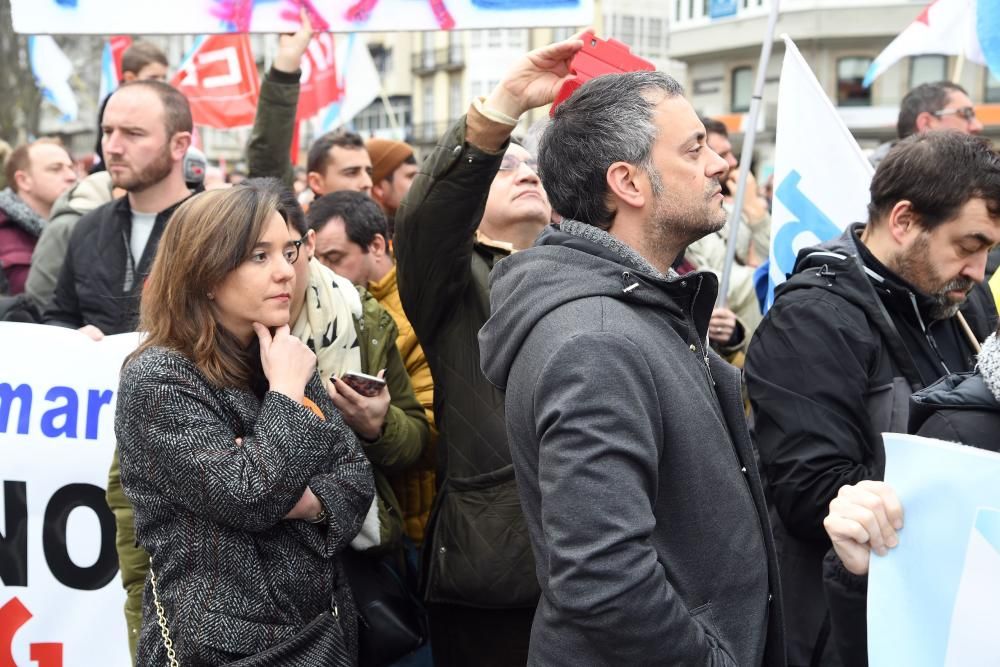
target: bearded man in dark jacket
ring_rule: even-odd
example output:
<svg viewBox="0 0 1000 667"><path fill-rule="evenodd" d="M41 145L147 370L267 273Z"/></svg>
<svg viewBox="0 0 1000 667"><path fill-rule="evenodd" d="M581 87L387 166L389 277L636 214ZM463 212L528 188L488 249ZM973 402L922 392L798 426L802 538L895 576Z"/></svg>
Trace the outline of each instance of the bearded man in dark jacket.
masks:
<svg viewBox="0 0 1000 667"><path fill-rule="evenodd" d="M775 302L751 342L745 369L755 423L756 440L777 517L774 521L789 621L789 664L809 665L814 655L828 665L840 663L825 641L830 628L822 586L822 559L831 545L821 522L841 486L883 478L885 457L880 432L906 432L910 394L951 373L974 369L976 345L996 327L996 311L983 280L989 250L1000 241L1000 160L983 139L954 132L932 132L903 139L881 162L872 180L868 223L851 225L840 239L800 251L792 277L777 290Z"/></svg>
<svg viewBox="0 0 1000 667"><path fill-rule="evenodd" d="M491 277L492 316L480 332L482 368L488 379L505 392L508 437L542 593L532 628L528 665L785 665L776 557L763 494L741 404L739 373L707 347L707 330L719 285L712 272L677 275L669 267L688 244L725 224L720 182L727 163L706 145L706 130L675 80L657 71L602 76L587 82L558 108L543 137L539 156L543 182L563 222L547 229L531 248L498 262Z"/></svg>

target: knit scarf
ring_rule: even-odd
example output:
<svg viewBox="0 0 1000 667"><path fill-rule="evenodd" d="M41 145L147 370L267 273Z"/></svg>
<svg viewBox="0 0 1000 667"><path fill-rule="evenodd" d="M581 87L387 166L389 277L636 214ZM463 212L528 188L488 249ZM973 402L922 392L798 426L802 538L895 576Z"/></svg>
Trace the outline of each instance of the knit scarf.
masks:
<svg viewBox="0 0 1000 667"><path fill-rule="evenodd" d="M982 345L981 351L978 357L977 367L984 380L984 382L998 402L1000 402L1000 339L996 333L990 335Z"/></svg>
<svg viewBox="0 0 1000 667"><path fill-rule="evenodd" d="M668 274L664 275L632 248L610 234L592 225L570 219L564 219L559 226L560 230L571 235L579 237L602 246L610 250L620 257L627 265L648 275L659 279L672 278L678 276L673 269L668 269Z"/></svg>
<svg viewBox="0 0 1000 667"><path fill-rule="evenodd" d="M309 281L302 310L292 328L292 334L307 344L317 355L317 367L324 382L334 375L339 377L347 371L361 372L360 349L355 327L354 319L362 316L362 305L358 291L350 282L313 259L309 263Z"/></svg>
<svg viewBox="0 0 1000 667"><path fill-rule="evenodd" d="M18 196L10 187L0 190L0 210L7 214L12 223L33 237L38 239L46 222Z"/></svg>

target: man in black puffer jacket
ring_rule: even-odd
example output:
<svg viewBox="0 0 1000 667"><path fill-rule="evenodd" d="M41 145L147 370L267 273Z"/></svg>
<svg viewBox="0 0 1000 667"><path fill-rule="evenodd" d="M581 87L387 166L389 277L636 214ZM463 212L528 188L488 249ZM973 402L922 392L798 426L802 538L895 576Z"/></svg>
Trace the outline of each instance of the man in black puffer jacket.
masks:
<svg viewBox="0 0 1000 667"><path fill-rule="evenodd" d="M909 432L925 437L951 441L996 452L1000 449L1000 369L1000 333L995 333L983 344L975 373L958 373L947 376L911 397ZM825 592L831 608L832 640L844 665L867 665L867 631L866 618L868 570L849 569L832 548L824 560L823 571Z"/></svg>
<svg viewBox="0 0 1000 667"><path fill-rule="evenodd" d="M792 277L777 290L775 303L751 342L745 369L755 421L756 439L776 516L772 517L781 563L791 665L804 665L823 653L827 611L822 588L822 560L830 545L822 524L830 502L842 486L882 478L885 458L880 432L906 432L909 395L954 372L972 371L976 362L972 338L983 340L996 326L996 311L983 280L988 251L1000 241L1000 160L985 140L949 131L916 135L900 142L881 163L872 180L868 223L852 225L840 239L800 252ZM828 650L820 664L839 664Z"/></svg>

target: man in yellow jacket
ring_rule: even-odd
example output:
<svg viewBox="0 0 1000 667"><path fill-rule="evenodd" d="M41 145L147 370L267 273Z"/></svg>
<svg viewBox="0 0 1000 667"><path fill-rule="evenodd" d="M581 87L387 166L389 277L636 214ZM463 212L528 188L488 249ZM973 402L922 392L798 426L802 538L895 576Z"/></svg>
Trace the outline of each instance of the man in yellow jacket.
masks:
<svg viewBox="0 0 1000 667"><path fill-rule="evenodd" d="M389 231L387 218L377 203L363 193L348 191L340 191L321 196L311 204L307 217L310 227L316 233L316 257L320 262L357 285L364 286L392 316L399 330L397 345L417 398L424 409L431 426L431 439L420 464L391 479L393 489L402 508L406 533L419 546L422 542L435 491L435 443L437 432L434 426L433 403L433 382L429 366L415 333L403 310L397 288L395 263L388 246Z"/></svg>

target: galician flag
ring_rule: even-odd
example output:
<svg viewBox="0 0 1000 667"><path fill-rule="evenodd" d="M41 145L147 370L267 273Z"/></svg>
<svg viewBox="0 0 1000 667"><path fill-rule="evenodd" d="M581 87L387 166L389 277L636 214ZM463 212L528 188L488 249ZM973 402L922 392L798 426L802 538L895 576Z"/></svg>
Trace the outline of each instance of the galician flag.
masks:
<svg viewBox="0 0 1000 667"><path fill-rule="evenodd" d="M322 118L322 132L330 131L348 123L360 112L379 96L381 88L380 77L364 38L356 32L345 36L338 36L336 53L337 73L339 77L339 88L343 91L343 95L329 106Z"/></svg>
<svg viewBox="0 0 1000 667"><path fill-rule="evenodd" d="M849 223L866 221L870 182L873 169L792 40L784 34L785 52L780 79L777 113L774 183L767 308L773 303L775 286L783 282L792 271L799 250L838 237Z"/></svg>
<svg viewBox="0 0 1000 667"><path fill-rule="evenodd" d="M872 63L863 82L866 87L896 62L906 57L923 54L964 55L969 61L988 66L995 76L1000 77L1000 0L935 0L924 8L917 18L892 41L889 45Z"/></svg>

